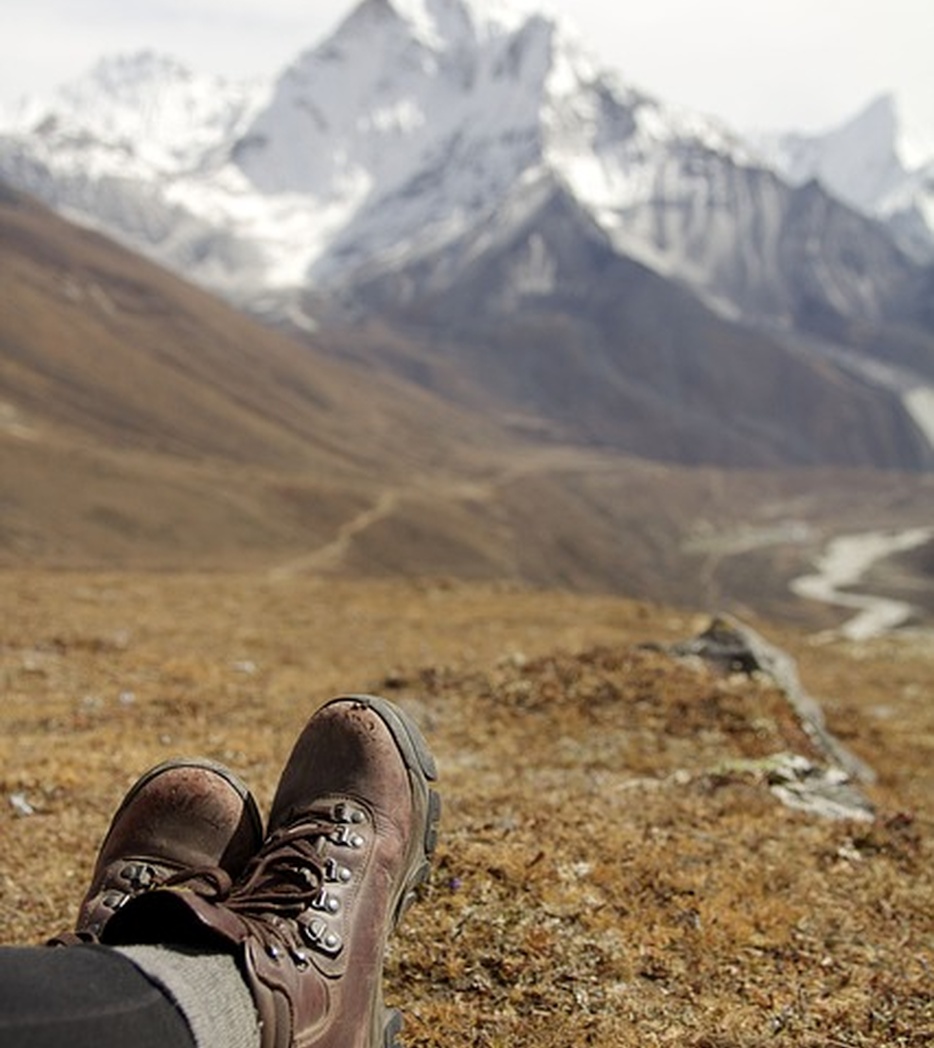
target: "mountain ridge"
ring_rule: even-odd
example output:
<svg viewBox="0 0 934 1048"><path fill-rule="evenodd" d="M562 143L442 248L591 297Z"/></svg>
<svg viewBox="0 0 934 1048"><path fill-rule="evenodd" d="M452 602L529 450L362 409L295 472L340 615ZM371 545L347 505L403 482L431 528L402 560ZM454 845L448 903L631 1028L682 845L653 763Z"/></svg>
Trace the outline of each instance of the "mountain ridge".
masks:
<svg viewBox="0 0 934 1048"><path fill-rule="evenodd" d="M267 287L301 285L306 271L318 281L347 266L347 243L371 256L380 246L379 230L361 231L360 219L388 190L391 205L417 174L421 186L443 152L469 141L476 173L439 202L456 221L470 221L470 194L492 202L521 171L543 164L563 177L606 228L633 221L633 211L678 175L682 161L665 151L684 143L700 157L724 157L745 170L761 163L759 151L715 121L665 105L626 85L615 72L601 68L561 21L536 13L492 24L483 38L473 27L474 10L462 0L429 7L446 15L427 33L424 4L365 3L351 13L328 40L302 53L273 81L248 87L193 74L175 61L148 55L102 62L83 84L61 90L57 105L29 111L7 127L2 155L6 176L23 188L56 197L50 203L91 217L172 264L181 265L221 216L228 229L214 231L220 242L214 262L188 272L223 291L224 269L253 263L252 279ZM622 247L663 271L679 274L679 259L642 231L633 236L620 232ZM430 227L434 244L444 229L419 211L401 227L398 209L384 208L384 217L396 216L381 239L396 252L420 225ZM108 217L106 198L93 202L94 186L71 170L76 167L98 169L97 178L119 179L130 200ZM170 178L171 192L143 187L142 201L126 184L133 174L151 187L157 175ZM508 142L505 157L476 155L476 142ZM300 256L284 268L269 253ZM232 258L224 259L224 237L233 237ZM470 130L482 117L486 127L480 139ZM698 272L689 268L680 274L697 286ZM16 135L30 130L35 140L25 144ZM133 222L134 205L149 220ZM249 198L253 218L242 217ZM282 222L295 223L292 236ZM69 138L69 124L81 130Z"/></svg>
<svg viewBox="0 0 934 1048"><path fill-rule="evenodd" d="M931 519L934 494L930 474L861 468L749 469L678 465L672 446L664 411L646 432L661 442L649 458L638 458L606 440L575 438L574 394L564 388L567 370L545 368L543 389L563 395L563 415L507 395L495 401L483 381L496 352L470 375L456 358L464 350L370 318L356 325L324 329L303 345L254 323L224 303L84 228L74 226L0 182L0 566L267 572L272 581L300 576L485 580L499 586L556 587L579 592L618 593L693 607L753 608L815 624L832 624L836 615L792 595L787 581L806 572L828 536L854 529L913 529ZM529 340L517 340L518 358L538 370L546 360ZM924 607L925 582L917 580L908 594L896 572L899 599ZM665 285L647 270L642 278Z"/></svg>
<svg viewBox="0 0 934 1048"><path fill-rule="evenodd" d="M840 199L865 214L883 220L902 247L921 262L932 262L934 255L934 152L924 144L914 142L902 125L897 102L892 94L881 94L841 125L819 134L784 133L760 136L757 141L766 160L795 185L815 179Z"/></svg>
<svg viewBox="0 0 934 1048"><path fill-rule="evenodd" d="M44 120L0 137L0 174L274 323L314 343L316 332L373 320L411 327L420 318L424 345L461 346L441 367L488 410L533 411L545 431L556 424L566 439L668 456L653 434L687 432L681 446L710 462L839 463L925 470L933 464L934 319L929 306L932 271L899 249L883 225L842 204L812 181L796 187L760 163L754 150L714 121L674 110L598 66L562 24L531 7L501 7L491 19L465 0L397 3L373 0L355 9L328 40L300 54L273 85L192 105L199 116L173 146L172 122L182 100L203 96L206 82L150 57L97 78L98 83L133 83L131 107L116 99L111 129L95 134L95 108L86 95L74 122ZM548 349L549 389L503 392L504 371L475 368L495 342L504 361ZM626 299L625 279L654 272L652 321L628 298L642 323L610 323L613 301ZM684 428L687 395L662 396L666 368L711 394L701 420ZM613 358L619 404L642 405L632 412L604 409L598 422L600 373ZM725 414L719 385L741 374L746 403ZM742 362L785 358L768 381ZM557 281L553 273L562 251L584 267ZM503 276L496 289L470 278L487 264ZM596 337L588 310L598 301L606 308ZM680 335L674 343L662 326L667 315ZM693 439L725 425L722 440ZM568 409L569 390L592 390ZM565 218L547 207L563 193ZM640 434L649 394L653 423ZM770 394L784 374L788 388L780 398ZM814 379L805 396L802 368ZM753 403L769 409L757 420Z"/></svg>

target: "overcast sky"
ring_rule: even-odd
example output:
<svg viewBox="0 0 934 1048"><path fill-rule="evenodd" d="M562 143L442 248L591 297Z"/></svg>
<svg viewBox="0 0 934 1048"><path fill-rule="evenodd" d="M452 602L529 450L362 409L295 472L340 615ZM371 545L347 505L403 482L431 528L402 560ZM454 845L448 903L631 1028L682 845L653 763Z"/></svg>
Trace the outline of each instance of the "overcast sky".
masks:
<svg viewBox="0 0 934 1048"><path fill-rule="evenodd" d="M793 128L818 131L843 121L880 93L894 91L916 133L934 142L934 0L581 0L543 0L543 5L568 14L594 52L630 82L660 97L721 117L740 130ZM271 75L325 35L356 4L353 0L0 0L0 102L28 93L46 94L49 88L86 71L100 56L150 47L178 58L197 70L233 76Z"/></svg>

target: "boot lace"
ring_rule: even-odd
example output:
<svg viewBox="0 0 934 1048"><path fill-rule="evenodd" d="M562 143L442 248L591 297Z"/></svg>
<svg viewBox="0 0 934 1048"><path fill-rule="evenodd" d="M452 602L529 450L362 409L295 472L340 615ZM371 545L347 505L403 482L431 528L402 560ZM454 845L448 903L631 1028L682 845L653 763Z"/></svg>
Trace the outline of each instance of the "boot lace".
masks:
<svg viewBox="0 0 934 1048"><path fill-rule="evenodd" d="M342 907L340 888L353 880L353 871L339 860L345 849L359 850L366 842L359 830L367 818L361 810L341 802L327 812L315 812L271 833L235 885L221 869L192 870L171 879L178 886L191 882L199 893L226 906L251 923L259 924L263 928L267 954L274 958L280 957L283 949L300 965L308 963L307 947L330 957L338 956L343 947L342 936L328 920L340 914Z"/></svg>

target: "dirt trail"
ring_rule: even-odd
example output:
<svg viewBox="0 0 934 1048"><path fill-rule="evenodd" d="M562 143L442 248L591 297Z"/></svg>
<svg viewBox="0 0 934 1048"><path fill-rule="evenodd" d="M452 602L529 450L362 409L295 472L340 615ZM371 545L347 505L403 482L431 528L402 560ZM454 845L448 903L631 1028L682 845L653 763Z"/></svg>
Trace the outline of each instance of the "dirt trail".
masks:
<svg viewBox="0 0 934 1048"><path fill-rule="evenodd" d="M523 476L571 470L583 472L603 472L619 468L617 463L598 454L572 449L544 449L517 461L511 461L492 476L469 479L432 478L414 482L409 486L383 490L374 504L341 525L331 540L307 553L276 566L269 571L271 581L284 581L299 574L338 569L348 553L355 538L396 512L407 497L418 499L428 496L440 502L456 503L465 501L488 502L496 498L497 489Z"/></svg>
<svg viewBox="0 0 934 1048"><path fill-rule="evenodd" d="M343 524L330 542L302 556L271 569L270 574L271 581L282 581L301 573L331 569L339 566L355 536L390 515L398 506L401 496L400 490L392 489L383 492L374 504Z"/></svg>

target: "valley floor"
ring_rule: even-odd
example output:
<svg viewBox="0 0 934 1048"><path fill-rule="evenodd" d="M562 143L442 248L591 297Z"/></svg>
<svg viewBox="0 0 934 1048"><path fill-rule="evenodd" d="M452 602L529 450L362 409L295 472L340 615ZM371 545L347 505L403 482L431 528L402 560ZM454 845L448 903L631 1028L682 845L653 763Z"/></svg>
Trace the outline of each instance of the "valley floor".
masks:
<svg viewBox="0 0 934 1048"><path fill-rule="evenodd" d="M388 999L404 1009L408 1046L694 1046L919 1046L934 1041L934 651L929 638L907 633L860 643L822 638L759 622L754 627L795 656L804 686L821 702L831 730L879 775L865 790L876 811L874 821L830 821L782 806L770 788L769 758L786 752L816 757L781 692L759 676L719 675L695 659L674 659L666 646L695 635L707 621L691 613L618 599L444 582L366 582L323 579L297 567L289 573L99 574L10 571L0 577L0 939L33 943L70 922L110 816L127 787L146 767L177 753L207 755L233 766L267 805L293 739L314 707L340 691L380 691L407 707L424 728L441 764L445 810L434 878L394 941L387 969Z"/></svg>

